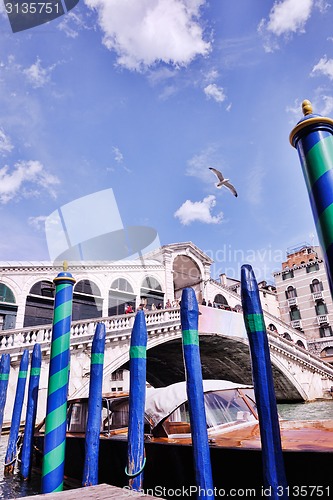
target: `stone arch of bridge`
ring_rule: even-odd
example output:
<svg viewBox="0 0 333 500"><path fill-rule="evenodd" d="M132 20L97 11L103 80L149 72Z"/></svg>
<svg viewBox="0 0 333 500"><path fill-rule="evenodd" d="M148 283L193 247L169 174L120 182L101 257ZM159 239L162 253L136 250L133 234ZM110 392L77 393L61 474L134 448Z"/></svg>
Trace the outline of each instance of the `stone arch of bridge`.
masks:
<svg viewBox="0 0 333 500"><path fill-rule="evenodd" d="M210 335L202 334L200 338L200 353L203 379L226 379L238 383L252 384L252 371L248 343L243 339L232 338L221 335ZM157 337L149 338L147 346L147 382L156 388L185 380L185 374L183 358L181 332L166 340ZM307 399L301 387L290 375L276 357L271 356L275 393L278 401L301 401ZM119 368L129 369L129 347L124 344L123 348L119 351L117 356L109 357L104 366L104 374L103 391L109 392L110 388L109 383L111 374ZM70 397L80 397L88 394L89 386L89 380L74 393Z"/></svg>

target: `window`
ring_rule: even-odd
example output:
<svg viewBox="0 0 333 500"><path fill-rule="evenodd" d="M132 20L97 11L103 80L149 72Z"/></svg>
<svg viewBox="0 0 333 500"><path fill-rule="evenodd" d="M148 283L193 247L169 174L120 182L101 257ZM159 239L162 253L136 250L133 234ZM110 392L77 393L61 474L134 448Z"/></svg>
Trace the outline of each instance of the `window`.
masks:
<svg viewBox="0 0 333 500"><path fill-rule="evenodd" d="M123 371L124 370L121 369L117 370L111 374L111 380L114 381L122 381L124 380L123 375Z"/></svg>
<svg viewBox="0 0 333 500"><path fill-rule="evenodd" d="M293 306L290 310L290 317L291 321L293 321L301 319L301 317L300 312L298 308Z"/></svg>
<svg viewBox="0 0 333 500"><path fill-rule="evenodd" d="M285 294L286 292L286 298L288 299L297 297L297 293L295 288L293 286L289 286L286 291Z"/></svg>
<svg viewBox="0 0 333 500"><path fill-rule="evenodd" d="M328 337L332 336L332 327L328 325L324 326L322 326L319 328L320 336L321 338Z"/></svg>
<svg viewBox="0 0 333 500"><path fill-rule="evenodd" d="M316 313L318 315L324 315L328 313L326 304L322 301L318 301L315 307Z"/></svg>
<svg viewBox="0 0 333 500"><path fill-rule="evenodd" d="M294 273L293 270L289 270L283 273L282 274L282 278L283 280L290 279L294 277Z"/></svg>
<svg viewBox="0 0 333 500"><path fill-rule="evenodd" d="M306 271L307 273L314 272L319 270L319 265L316 261L316 263L313 263L306 267Z"/></svg>
<svg viewBox="0 0 333 500"><path fill-rule="evenodd" d="M323 284L318 279L314 279L310 285L310 289L312 293L319 292L319 291L323 291Z"/></svg>
<svg viewBox="0 0 333 500"><path fill-rule="evenodd" d="M2 283L0 283L0 302L4 302L11 303L15 304L15 298L13 293L11 289Z"/></svg>

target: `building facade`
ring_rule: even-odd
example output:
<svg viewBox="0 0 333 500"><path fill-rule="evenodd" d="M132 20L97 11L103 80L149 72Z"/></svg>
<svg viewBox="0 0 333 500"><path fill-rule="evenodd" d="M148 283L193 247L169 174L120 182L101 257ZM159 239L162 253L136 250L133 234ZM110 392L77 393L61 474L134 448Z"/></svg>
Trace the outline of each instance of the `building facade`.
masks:
<svg viewBox="0 0 333 500"><path fill-rule="evenodd" d="M328 362L333 363L333 334L332 330L333 320L333 304L325 267L320 248L304 243L287 251L287 260L283 262L281 271L274 273L281 318L284 322L289 323L292 327L304 332L309 350Z"/></svg>

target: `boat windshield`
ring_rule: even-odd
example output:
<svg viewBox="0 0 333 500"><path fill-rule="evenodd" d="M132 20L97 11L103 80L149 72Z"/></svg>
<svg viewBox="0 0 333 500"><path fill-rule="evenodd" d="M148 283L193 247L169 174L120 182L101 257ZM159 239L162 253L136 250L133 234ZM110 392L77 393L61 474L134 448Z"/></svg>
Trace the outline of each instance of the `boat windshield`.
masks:
<svg viewBox="0 0 333 500"><path fill-rule="evenodd" d="M230 425L256 421L257 419L256 407L254 399L254 394L252 389L232 389L226 390L208 392L204 394L205 407L207 427L208 430ZM190 433L190 421L188 400L175 410L163 423L163 427L168 435L184 435Z"/></svg>
<svg viewBox="0 0 333 500"><path fill-rule="evenodd" d="M212 392L204 394L207 425L207 429L234 422L247 421L256 420L255 414L255 406L251 400L243 392L236 390L226 390L224 391Z"/></svg>

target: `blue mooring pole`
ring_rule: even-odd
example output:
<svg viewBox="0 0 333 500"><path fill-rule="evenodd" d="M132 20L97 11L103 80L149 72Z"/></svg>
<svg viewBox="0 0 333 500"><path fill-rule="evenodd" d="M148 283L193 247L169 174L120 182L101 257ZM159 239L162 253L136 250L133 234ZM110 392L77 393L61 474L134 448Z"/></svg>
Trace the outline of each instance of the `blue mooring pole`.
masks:
<svg viewBox="0 0 333 500"><path fill-rule="evenodd" d="M33 445L33 440L37 411L38 395L41 366L41 348L39 344L35 344L32 354L31 360L29 384L28 390L27 405L24 434L21 454L20 475L24 480L28 480L30 476Z"/></svg>
<svg viewBox="0 0 333 500"><path fill-rule="evenodd" d="M0 434L1 436L3 423L5 405L6 403L8 383L9 382L10 362L10 354L4 354L1 356L0 367Z"/></svg>
<svg viewBox="0 0 333 500"><path fill-rule="evenodd" d="M67 413L67 403L70 365L70 341L72 310L73 290L75 279L67 270L67 264L64 262L64 271L59 273L53 280L56 288L55 295L50 360L46 416L45 425L44 452L42 470L42 493L48 493L62 491L64 478Z"/></svg>
<svg viewBox="0 0 333 500"><path fill-rule="evenodd" d="M249 341L252 367L252 375L258 415L262 449L263 477L264 486L270 493L269 497L275 499L288 498L288 492L283 459L279 421L276 400L267 334L262 310L257 282L251 266L246 264L241 267L241 297L244 321Z"/></svg>
<svg viewBox="0 0 333 500"><path fill-rule="evenodd" d="M146 462L144 446L144 417L146 390L146 361L147 331L144 310L139 310L136 314L131 336L130 349L130 386L129 409L128 444L128 464L126 469L126 473L129 478L129 487L134 490L138 491L143 488L143 470Z"/></svg>
<svg viewBox="0 0 333 500"><path fill-rule="evenodd" d="M98 322L94 335L92 347L89 391L88 410L88 415L86 428L85 445L85 458L82 482L82 486L90 486L99 484L98 483L99 442L101 427L102 403L103 369L104 363L105 338L106 336L105 324Z"/></svg>
<svg viewBox="0 0 333 500"><path fill-rule="evenodd" d="M211 466L210 453L207 430L202 377L202 372L199 345L198 322L199 310L195 293L192 288L185 288L182 293L181 304L181 320L183 352L186 376L187 393L188 399L194 461L196 482L198 493L197 498L204 499L214 499L214 490Z"/></svg>
<svg viewBox="0 0 333 500"><path fill-rule="evenodd" d="M25 391L29 358L29 350L25 349L22 356L19 369L18 378L14 403L12 414L11 426L8 441L7 449L6 453L4 470L5 474L13 474L17 456L17 443L21 420L22 409Z"/></svg>

